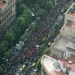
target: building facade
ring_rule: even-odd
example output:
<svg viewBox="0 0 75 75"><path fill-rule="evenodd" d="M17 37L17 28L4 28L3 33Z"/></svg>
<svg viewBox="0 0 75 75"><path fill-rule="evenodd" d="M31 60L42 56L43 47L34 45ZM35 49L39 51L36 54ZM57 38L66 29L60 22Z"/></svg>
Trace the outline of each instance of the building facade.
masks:
<svg viewBox="0 0 75 75"><path fill-rule="evenodd" d="M75 75L75 63L72 62L67 60L61 59L56 59L52 57L46 55L42 55L44 56L41 58L41 75Z"/></svg>
<svg viewBox="0 0 75 75"><path fill-rule="evenodd" d="M75 3L73 3L66 12L65 15L64 24L60 31L60 33L54 40L54 42L51 46L51 54L53 54L53 56L59 58L63 58L70 59L70 60L75 62Z"/></svg>
<svg viewBox="0 0 75 75"><path fill-rule="evenodd" d="M16 17L16 0L0 0L0 39L2 35L3 34L10 28Z"/></svg>

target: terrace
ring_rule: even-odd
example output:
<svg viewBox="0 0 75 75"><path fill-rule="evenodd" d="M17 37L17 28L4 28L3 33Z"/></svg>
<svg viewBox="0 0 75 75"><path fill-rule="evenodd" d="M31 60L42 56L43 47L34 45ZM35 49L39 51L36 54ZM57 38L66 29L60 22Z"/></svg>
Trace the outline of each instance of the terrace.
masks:
<svg viewBox="0 0 75 75"><path fill-rule="evenodd" d="M66 69L68 64L70 68L69 71L69 75L75 75L75 63L72 63L74 62L69 63L69 60L61 59L57 60L52 57L50 57L46 55L44 55L41 60L42 67L44 68L47 74L52 75L65 75L66 73ZM61 68L61 70L59 72L54 69L54 67L53 63L57 61L58 62Z"/></svg>
<svg viewBox="0 0 75 75"><path fill-rule="evenodd" d="M53 43L55 44L51 45L55 48L61 49L62 50L66 50L66 44L70 41L64 37L60 36L59 37L56 41L56 42Z"/></svg>
<svg viewBox="0 0 75 75"><path fill-rule="evenodd" d="M54 40L54 42L51 46L52 50L51 48L51 52L54 56L55 54L58 58L62 58L60 57L65 58L72 58L70 60L74 61L75 63L75 58L74 60L71 56L72 53L74 56L75 52L75 48L74 45L75 47L75 42L73 38L71 37L67 37L67 38L60 35L61 36L56 37ZM57 53L56 54L56 52L57 52ZM58 54L58 52L59 52L59 53ZM61 54L60 55L60 53L61 53Z"/></svg>

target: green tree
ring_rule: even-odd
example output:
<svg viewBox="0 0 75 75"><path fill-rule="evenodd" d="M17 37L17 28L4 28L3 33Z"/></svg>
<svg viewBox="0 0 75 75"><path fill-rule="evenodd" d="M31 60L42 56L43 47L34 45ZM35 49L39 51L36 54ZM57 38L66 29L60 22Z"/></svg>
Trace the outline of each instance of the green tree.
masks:
<svg viewBox="0 0 75 75"><path fill-rule="evenodd" d="M69 5L65 5L63 9L63 12L66 12L69 7Z"/></svg>
<svg viewBox="0 0 75 75"><path fill-rule="evenodd" d="M30 9L25 9L27 10L24 10L23 14L21 16L25 18L26 23L28 23L32 17L32 14Z"/></svg>
<svg viewBox="0 0 75 75"><path fill-rule="evenodd" d="M4 44L4 47L7 48L8 44L8 42L6 41L2 41L2 44Z"/></svg>
<svg viewBox="0 0 75 75"><path fill-rule="evenodd" d="M19 7L22 3L22 1L20 0L16 0L17 2L16 1L17 10Z"/></svg>
<svg viewBox="0 0 75 75"><path fill-rule="evenodd" d="M4 40L8 42L8 44L11 44L13 42L14 38L13 34L11 32L7 32L4 37Z"/></svg>
<svg viewBox="0 0 75 75"><path fill-rule="evenodd" d="M0 65L0 73L3 73L3 69Z"/></svg>
<svg viewBox="0 0 75 75"><path fill-rule="evenodd" d="M40 47L40 49L41 51L45 49L46 45L45 44L41 44Z"/></svg>
<svg viewBox="0 0 75 75"><path fill-rule="evenodd" d="M40 18L38 16L36 19L37 24L38 23L40 22Z"/></svg>
<svg viewBox="0 0 75 75"><path fill-rule="evenodd" d="M53 2L53 6L55 4L55 0L47 0Z"/></svg>
<svg viewBox="0 0 75 75"><path fill-rule="evenodd" d="M58 31L60 26L59 25L58 23L55 23L54 27L55 31Z"/></svg>
<svg viewBox="0 0 75 75"><path fill-rule="evenodd" d="M24 29L25 30L27 26L25 20L25 18L23 17L19 17L17 21L17 24L20 28L22 33L23 31L24 33Z"/></svg>
<svg viewBox="0 0 75 75"><path fill-rule="evenodd" d="M5 47L4 44L0 44L0 54L2 57L5 51Z"/></svg>
<svg viewBox="0 0 75 75"><path fill-rule="evenodd" d="M37 72L33 72L31 73L29 74L31 75L38 75Z"/></svg>
<svg viewBox="0 0 75 75"><path fill-rule="evenodd" d="M25 39L29 39L30 35L30 33L26 33L25 35Z"/></svg>
<svg viewBox="0 0 75 75"><path fill-rule="evenodd" d="M41 59L39 59L36 64L36 66L39 72L41 69Z"/></svg>
<svg viewBox="0 0 75 75"><path fill-rule="evenodd" d="M21 28L17 25L15 25L12 27L12 31L16 34L15 35L16 38L20 36L21 32Z"/></svg>
<svg viewBox="0 0 75 75"><path fill-rule="evenodd" d="M37 0L38 4L42 7L44 7L46 0Z"/></svg>
<svg viewBox="0 0 75 75"><path fill-rule="evenodd" d="M42 40L42 41L46 46L48 43L48 38L46 37L45 36Z"/></svg>
<svg viewBox="0 0 75 75"><path fill-rule="evenodd" d="M48 34L48 38L52 39L54 36L54 31L51 30Z"/></svg>
<svg viewBox="0 0 75 75"><path fill-rule="evenodd" d="M26 33L20 37L20 39L21 41L28 40L30 36L30 33Z"/></svg>
<svg viewBox="0 0 75 75"><path fill-rule="evenodd" d="M13 53L12 49L9 49L8 51L4 53L4 58L7 59L11 58L11 57Z"/></svg>
<svg viewBox="0 0 75 75"><path fill-rule="evenodd" d="M53 2L51 1L47 1L45 5L45 9L48 11L50 11L51 10L53 6Z"/></svg>
<svg viewBox="0 0 75 75"><path fill-rule="evenodd" d="M21 41L24 41L25 39L25 35L22 35L20 38Z"/></svg>
<svg viewBox="0 0 75 75"><path fill-rule="evenodd" d="M46 54L49 55L50 53L50 48L47 48L43 50L42 55Z"/></svg>
<svg viewBox="0 0 75 75"><path fill-rule="evenodd" d="M27 8L24 4L21 4L17 10L17 14L19 17L22 13L23 15L24 10L28 9Z"/></svg>
<svg viewBox="0 0 75 75"><path fill-rule="evenodd" d="M44 16L44 11L45 13L44 9L39 9L37 13L37 16L41 18Z"/></svg>
<svg viewBox="0 0 75 75"><path fill-rule="evenodd" d="M25 3L28 5L35 3L36 3L37 0L25 0Z"/></svg>
<svg viewBox="0 0 75 75"><path fill-rule="evenodd" d="M32 23L30 26L30 27L32 31L36 31L36 23Z"/></svg>

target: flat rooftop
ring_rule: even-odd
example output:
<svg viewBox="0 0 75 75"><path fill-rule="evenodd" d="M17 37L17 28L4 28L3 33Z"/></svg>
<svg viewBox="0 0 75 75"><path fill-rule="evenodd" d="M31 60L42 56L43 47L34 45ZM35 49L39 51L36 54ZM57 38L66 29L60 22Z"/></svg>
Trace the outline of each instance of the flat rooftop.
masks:
<svg viewBox="0 0 75 75"><path fill-rule="evenodd" d="M3 8L5 4L5 3L0 2L0 8Z"/></svg>
<svg viewBox="0 0 75 75"><path fill-rule="evenodd" d="M59 72L55 71L53 65L52 64L57 61L57 60L53 58L46 55L45 54L43 60L42 58L42 63L46 70L47 70L48 74L53 75L64 75L61 71Z"/></svg>
<svg viewBox="0 0 75 75"><path fill-rule="evenodd" d="M73 63L69 63L69 60L61 59L57 60L49 56L45 55L42 57L41 63L44 67L44 69L47 70L45 71L49 73L47 74L54 75L64 75L66 74L62 72L65 71L66 71L66 66L69 65L71 67L69 71L69 75L75 75L75 63L71 62ZM55 62L58 61L61 67L62 71L59 72L55 71L54 67L53 66L53 62ZM65 64L65 65L64 66L64 64Z"/></svg>
<svg viewBox="0 0 75 75"><path fill-rule="evenodd" d="M54 41L53 47L63 50L66 50L66 46L69 41L69 40L65 38L60 36L58 40L55 42Z"/></svg>

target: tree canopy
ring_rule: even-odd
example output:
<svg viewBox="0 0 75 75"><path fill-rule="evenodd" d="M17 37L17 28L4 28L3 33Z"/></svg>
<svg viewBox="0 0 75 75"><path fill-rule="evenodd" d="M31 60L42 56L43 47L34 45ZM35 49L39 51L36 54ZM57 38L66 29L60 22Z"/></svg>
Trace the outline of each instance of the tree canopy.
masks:
<svg viewBox="0 0 75 75"><path fill-rule="evenodd" d="M45 5L45 9L48 11L50 11L51 10L53 6L53 2L51 1L47 1Z"/></svg>
<svg viewBox="0 0 75 75"><path fill-rule="evenodd" d="M37 16L41 18L44 16L44 11L45 13L44 9L39 9L37 13Z"/></svg>
<svg viewBox="0 0 75 75"><path fill-rule="evenodd" d="M11 44L13 42L14 38L13 34L11 32L7 32L4 37L4 40L8 42L8 44Z"/></svg>

